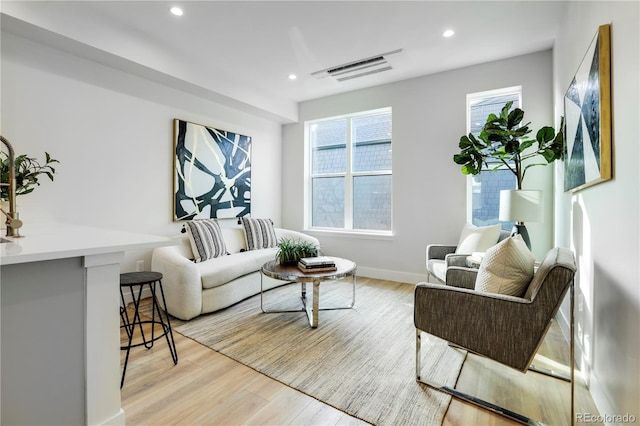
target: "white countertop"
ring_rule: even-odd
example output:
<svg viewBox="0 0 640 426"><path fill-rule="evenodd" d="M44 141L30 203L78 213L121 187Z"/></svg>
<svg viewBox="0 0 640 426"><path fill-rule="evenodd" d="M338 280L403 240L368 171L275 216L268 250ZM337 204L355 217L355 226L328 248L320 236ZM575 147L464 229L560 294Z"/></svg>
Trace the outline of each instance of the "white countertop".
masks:
<svg viewBox="0 0 640 426"><path fill-rule="evenodd" d="M20 228L20 232L25 237L12 239L10 243L0 243L0 265L6 265L108 253L132 250L147 249L176 244L175 240L165 237L114 230L55 223L49 224L30 224ZM2 239L6 239L3 229Z"/></svg>

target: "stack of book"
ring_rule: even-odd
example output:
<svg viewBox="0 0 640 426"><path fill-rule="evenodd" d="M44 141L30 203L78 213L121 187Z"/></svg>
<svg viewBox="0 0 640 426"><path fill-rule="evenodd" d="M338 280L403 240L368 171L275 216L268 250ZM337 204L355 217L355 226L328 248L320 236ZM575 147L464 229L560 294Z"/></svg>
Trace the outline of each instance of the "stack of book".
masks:
<svg viewBox="0 0 640 426"><path fill-rule="evenodd" d="M320 272L334 271L337 269L334 260L328 257L324 256L315 257L301 258L298 263L298 268L303 272L313 273Z"/></svg>

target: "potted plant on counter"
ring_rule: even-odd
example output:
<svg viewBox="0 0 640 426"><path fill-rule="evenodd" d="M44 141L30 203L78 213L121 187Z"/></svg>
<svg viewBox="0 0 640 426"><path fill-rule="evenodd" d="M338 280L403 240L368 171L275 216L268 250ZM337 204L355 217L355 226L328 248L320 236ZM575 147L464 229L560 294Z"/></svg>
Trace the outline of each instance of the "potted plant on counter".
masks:
<svg viewBox="0 0 640 426"><path fill-rule="evenodd" d="M52 166L60 161L51 157L49 153L45 151L45 163L41 164L36 158L25 155L18 155L15 159L16 196L23 195L33 192L36 186L40 185L39 179L41 175L45 175L53 182L56 169ZM0 181L7 184L9 180L9 161L8 156L5 152L0 152ZM0 200L7 201L9 196L9 187L4 185L0 187Z"/></svg>

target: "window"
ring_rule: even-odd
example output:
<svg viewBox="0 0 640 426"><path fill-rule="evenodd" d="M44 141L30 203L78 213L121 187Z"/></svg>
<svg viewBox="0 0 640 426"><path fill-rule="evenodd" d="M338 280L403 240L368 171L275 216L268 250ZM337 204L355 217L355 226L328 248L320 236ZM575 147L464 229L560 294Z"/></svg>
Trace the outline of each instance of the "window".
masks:
<svg viewBox="0 0 640 426"><path fill-rule="evenodd" d="M382 233L390 233L392 228L392 116L390 107L378 110L306 122L305 126L309 160L309 185L306 196L310 228Z"/></svg>
<svg viewBox="0 0 640 426"><path fill-rule="evenodd" d="M514 174L509 170L492 170L495 165L489 164L488 168L479 174L469 178L470 182L468 192L468 211L469 221L477 226L484 226L499 223L498 217L499 211L499 194L502 189L516 189L516 180ZM513 107L521 107L521 86L477 93L467 95L467 133L472 133L477 137L480 133L489 114L493 113L498 115L507 102L513 101ZM502 228L509 231L512 227L514 222L502 222Z"/></svg>

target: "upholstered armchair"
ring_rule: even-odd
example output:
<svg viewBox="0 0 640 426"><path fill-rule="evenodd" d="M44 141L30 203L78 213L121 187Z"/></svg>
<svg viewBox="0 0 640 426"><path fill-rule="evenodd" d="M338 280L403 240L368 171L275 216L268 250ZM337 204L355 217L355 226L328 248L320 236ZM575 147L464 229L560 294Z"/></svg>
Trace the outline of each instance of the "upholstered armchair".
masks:
<svg viewBox="0 0 640 426"><path fill-rule="evenodd" d="M437 282L444 284L449 283L461 287L470 288L474 288L475 278L474 273L477 272L477 268L467 266L467 258L473 253L470 251L461 253L458 249L458 245L434 244L429 244L426 249L426 259L427 281L431 282L433 277ZM510 231L500 230L497 238L491 244L496 244L510 236Z"/></svg>
<svg viewBox="0 0 640 426"><path fill-rule="evenodd" d="M526 373L567 292L571 292L571 339L571 381L573 385L574 350L573 341L573 284L576 267L573 253L569 249L555 248L547 253L521 297L476 291L472 288L467 288L450 285L423 283L417 285L415 291L414 322L416 329L416 379L420 382L464 400L499 413L514 420L530 424L527 418L482 400L442 386L436 383L421 380L421 332L427 333L445 340L454 345L493 360L522 372ZM573 420L573 388L572 384L571 404ZM448 279L447 284L454 284Z"/></svg>

